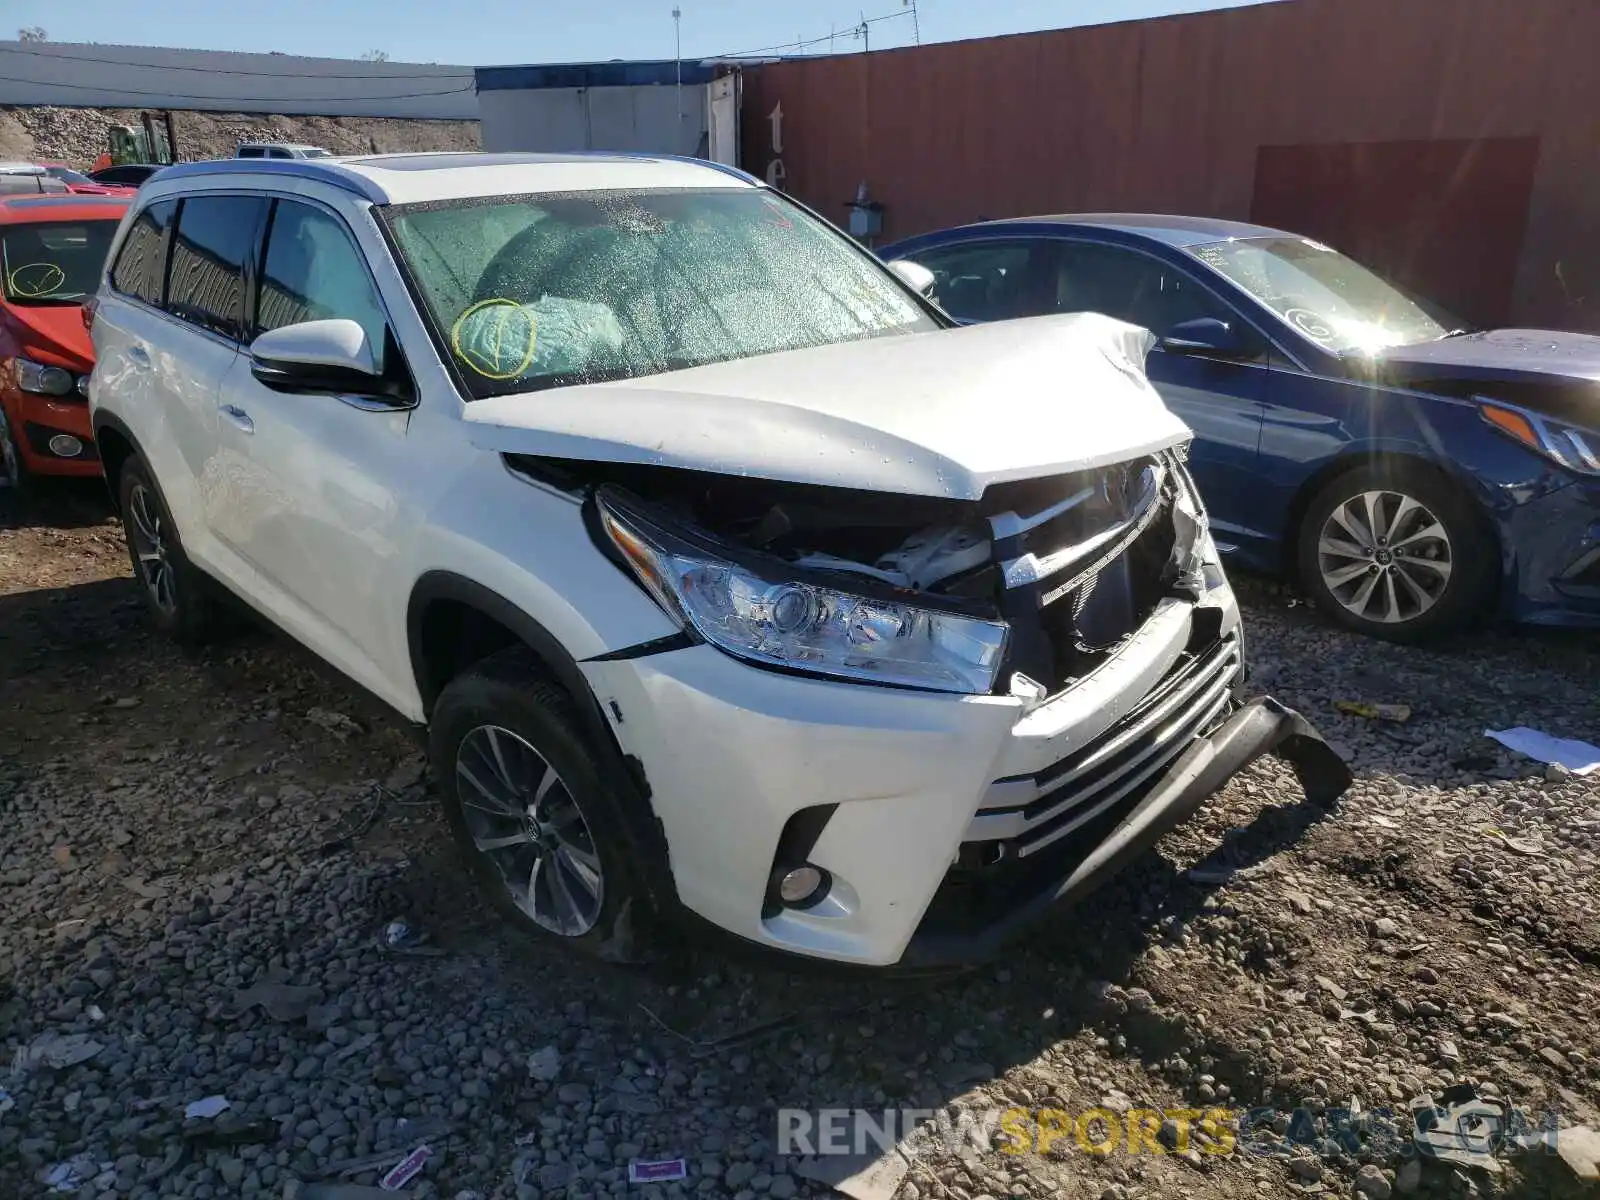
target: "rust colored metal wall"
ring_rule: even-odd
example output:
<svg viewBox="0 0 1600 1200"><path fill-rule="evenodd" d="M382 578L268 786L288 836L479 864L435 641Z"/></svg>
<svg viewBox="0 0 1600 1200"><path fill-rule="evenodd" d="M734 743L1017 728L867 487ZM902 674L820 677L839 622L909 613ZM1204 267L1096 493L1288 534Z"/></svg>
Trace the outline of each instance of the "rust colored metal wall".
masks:
<svg viewBox="0 0 1600 1200"><path fill-rule="evenodd" d="M884 241L949 224L1030 213L1135 210L1250 218L1262 146L1532 138L1538 145L1522 229L1506 229L1508 204L1485 200L1482 237L1510 247L1515 269L1508 313L1520 322L1600 329L1600 98L1592 51L1600 42L1600 5L1591 0L1279 0L1273 3L1179 17L769 65L746 72L743 161L751 171L781 176L788 190L841 224L860 183L884 206ZM1415 221L1420 195L1397 178L1395 205Z"/></svg>

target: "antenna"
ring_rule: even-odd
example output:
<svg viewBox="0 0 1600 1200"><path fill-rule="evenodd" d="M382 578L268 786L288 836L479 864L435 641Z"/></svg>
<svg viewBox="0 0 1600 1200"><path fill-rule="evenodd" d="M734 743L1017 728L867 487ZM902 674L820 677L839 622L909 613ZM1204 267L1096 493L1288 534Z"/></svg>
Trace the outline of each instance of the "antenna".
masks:
<svg viewBox="0 0 1600 1200"><path fill-rule="evenodd" d="M913 21L914 39L914 44L920 47L920 24L917 9L917 0L903 0L903 5L909 7Z"/></svg>

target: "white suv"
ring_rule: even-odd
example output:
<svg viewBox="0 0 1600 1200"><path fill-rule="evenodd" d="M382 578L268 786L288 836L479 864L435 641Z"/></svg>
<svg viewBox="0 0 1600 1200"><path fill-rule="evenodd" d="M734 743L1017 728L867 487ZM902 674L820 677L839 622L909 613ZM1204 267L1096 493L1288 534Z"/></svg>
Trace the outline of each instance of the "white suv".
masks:
<svg viewBox="0 0 1600 1200"><path fill-rule="evenodd" d="M223 587L421 727L453 832L491 897L514 922L606 957L631 958L648 949L661 918L698 918L751 944L843 963L911 966L969 960L993 951L1029 920L1100 882L1266 749L1288 757L1316 801L1335 799L1350 776L1304 720L1267 698L1243 705L1239 616L1183 462L1189 435L1144 378L1148 333L1098 316L1057 316L958 330L919 292L920 276L892 272L826 222L744 174L694 160L616 156L411 155L322 161L218 161L172 166L146 186L121 228L93 316L92 422L154 621L190 642L201 638Z"/></svg>

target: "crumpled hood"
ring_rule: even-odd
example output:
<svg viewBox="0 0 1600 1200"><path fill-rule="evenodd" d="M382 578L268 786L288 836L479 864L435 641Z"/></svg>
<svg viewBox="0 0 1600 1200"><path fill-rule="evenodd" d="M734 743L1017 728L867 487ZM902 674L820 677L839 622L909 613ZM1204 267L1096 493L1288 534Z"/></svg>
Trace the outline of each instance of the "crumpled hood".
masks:
<svg viewBox="0 0 1600 1200"><path fill-rule="evenodd" d="M1477 379L1517 379L1531 382L1600 381L1600 336L1570 332L1521 329L1499 329L1383 350L1380 362L1403 379L1453 377Z"/></svg>
<svg viewBox="0 0 1600 1200"><path fill-rule="evenodd" d="M1026 319L784 352L619 382L555 389L474 401L464 407L472 443L485 450L583 460L649 464L855 489L976 500L990 484L1089 469L1151 453L1186 440L1191 432L1163 403L1144 375L1144 360L1154 340L1146 330L1092 313Z"/></svg>
<svg viewBox="0 0 1600 1200"><path fill-rule="evenodd" d="M80 373L87 373L93 367L94 353L90 336L83 322L82 308L75 304L56 305L10 305L5 308L3 318L11 327L12 334L25 352L38 352L53 365L60 365Z"/></svg>

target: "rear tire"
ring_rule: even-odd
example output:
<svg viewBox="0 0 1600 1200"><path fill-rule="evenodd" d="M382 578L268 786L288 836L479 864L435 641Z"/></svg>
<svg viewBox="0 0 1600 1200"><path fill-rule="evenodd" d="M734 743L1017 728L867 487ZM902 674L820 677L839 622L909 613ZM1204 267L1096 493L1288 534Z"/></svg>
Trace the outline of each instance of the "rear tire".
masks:
<svg viewBox="0 0 1600 1200"><path fill-rule="evenodd" d="M605 773L585 738L568 693L542 678L538 662L523 647L513 647L476 664L450 682L439 697L430 722L430 758L451 830L474 878L493 907L514 927L587 956L614 962L642 962L641 937L654 925L640 871L624 831L620 807L602 783Z"/></svg>
<svg viewBox="0 0 1600 1200"><path fill-rule="evenodd" d="M197 648L211 639L221 622L222 614L212 582L186 559L174 524L146 463L136 454L127 459L118 476L119 507L134 575L156 627L186 648Z"/></svg>
<svg viewBox="0 0 1600 1200"><path fill-rule="evenodd" d="M1329 481L1311 500L1298 534L1297 560L1301 583L1324 612L1345 628L1384 640L1414 644L1460 632L1489 609L1500 573L1496 543L1480 511L1454 483L1432 470L1415 464L1378 462L1346 472Z"/></svg>

